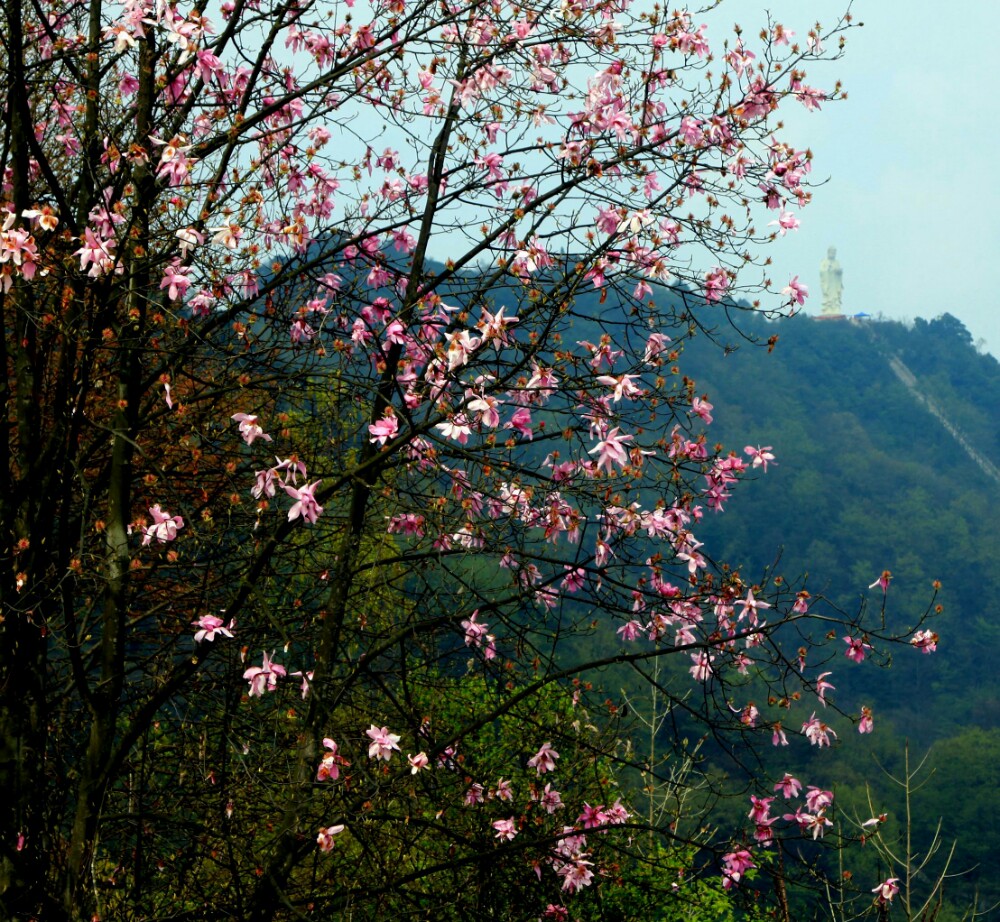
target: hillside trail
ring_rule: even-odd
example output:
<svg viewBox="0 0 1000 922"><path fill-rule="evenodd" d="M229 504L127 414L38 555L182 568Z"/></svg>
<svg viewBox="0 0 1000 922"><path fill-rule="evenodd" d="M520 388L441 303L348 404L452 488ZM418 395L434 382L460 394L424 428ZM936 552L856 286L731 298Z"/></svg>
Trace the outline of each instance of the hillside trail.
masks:
<svg viewBox="0 0 1000 922"><path fill-rule="evenodd" d="M930 412L952 436L970 459L989 477L1000 485L1000 469L973 446L971 442L965 435L949 418L932 397L921 390L918 379L897 354L889 352L887 359L889 367L914 398Z"/></svg>

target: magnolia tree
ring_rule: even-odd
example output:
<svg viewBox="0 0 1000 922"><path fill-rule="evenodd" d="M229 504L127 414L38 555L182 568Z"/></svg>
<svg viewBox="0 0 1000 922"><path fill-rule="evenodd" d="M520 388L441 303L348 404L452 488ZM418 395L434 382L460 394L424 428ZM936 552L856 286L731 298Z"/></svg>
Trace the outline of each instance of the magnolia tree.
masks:
<svg viewBox="0 0 1000 922"><path fill-rule="evenodd" d="M807 292L796 277L771 295L759 249L795 228L809 194L810 154L782 137L778 108L817 109L840 93L807 84L805 65L838 54L849 19L797 35L772 22L751 39L721 19L612 0L445 3L426 0L227 0L212 10L148 1L28 4L8 0L2 24L5 85L1 257L4 365L0 733L0 903L7 918L322 918L409 913L442 917L583 918L589 895L619 886L633 862L658 860L666 900L758 883L789 843L822 835L832 816L830 785L757 770L747 823L708 840L682 791L684 738L826 746L837 733L873 728L860 702L825 723L831 669L816 667L811 630L857 662L890 639L884 621L829 612L780 579L744 576L713 559L697 538L699 520L722 511L737 480L774 462L769 446L726 451L707 438L713 406L682 368L684 338L727 321L739 297L764 293L764 310L797 309ZM649 758L639 756L605 687L654 687L666 715ZM643 773L675 808L638 811L624 768ZM901 637L928 653L937 638L924 629Z"/></svg>

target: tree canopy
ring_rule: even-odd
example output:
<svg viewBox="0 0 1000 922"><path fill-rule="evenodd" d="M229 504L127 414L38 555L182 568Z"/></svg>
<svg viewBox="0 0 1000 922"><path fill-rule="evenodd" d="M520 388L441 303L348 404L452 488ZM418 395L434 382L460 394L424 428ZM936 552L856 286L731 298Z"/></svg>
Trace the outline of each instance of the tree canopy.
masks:
<svg viewBox="0 0 1000 922"><path fill-rule="evenodd" d="M749 472L765 472L774 455L760 445L729 451L708 440L714 407L684 365L683 343L752 310L735 298L761 296L764 310L796 309L807 293L797 277L772 293L762 248L795 229L809 197L811 154L784 137L777 114L791 104L815 110L841 94L807 84L806 67L839 54L850 17L795 38L775 21L746 32L628 3L233 0L209 11L162 0L29 4L8 0L0 27L4 48L2 289L4 382L0 671L0 907L10 918L246 919L414 916L555 919L616 904L630 868L671 874L670 896L713 904L760 876L785 880L780 857L831 827L831 792L770 776L754 755L758 744L827 746L835 733L872 727L865 709L824 710L829 672L783 642L787 630L860 660L897 640L932 653L938 637L918 619L891 629L877 605L846 613L771 573L757 581L715 557L695 534ZM674 728L639 757L623 705L596 688L611 667L627 670ZM749 817L717 834L693 808L708 809L724 786L708 771L692 781L702 737L753 792ZM629 776L670 807L643 818ZM776 779L790 813L770 815ZM432 241L450 256L432 263Z"/></svg>

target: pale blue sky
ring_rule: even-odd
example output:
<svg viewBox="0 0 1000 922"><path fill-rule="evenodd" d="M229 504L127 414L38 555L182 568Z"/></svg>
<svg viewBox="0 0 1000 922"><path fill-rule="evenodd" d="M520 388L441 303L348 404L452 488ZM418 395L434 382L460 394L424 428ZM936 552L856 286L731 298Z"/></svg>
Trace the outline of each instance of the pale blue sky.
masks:
<svg viewBox="0 0 1000 922"><path fill-rule="evenodd" d="M797 272L810 288L809 313L820 310L818 267L828 245L835 245L844 271L844 310L880 313L892 318L934 317L948 311L963 321L975 339L985 339L989 350L1000 358L1000 193L995 175L1000 138L1000 99L993 88L1000 4L994 0L953 0L946 4L924 0L854 0L850 12L864 27L850 31L844 59L811 70L807 83L825 88L840 77L849 95L847 102L824 106L822 113L792 113L789 140L814 150L813 180L829 178L829 184L815 190L814 203L801 212L802 228L772 249L776 283ZM848 5L840 0L728 0L700 20L709 24L709 36L734 20L755 33L766 20L766 9L803 39L814 20L832 25Z"/></svg>
<svg viewBox="0 0 1000 922"><path fill-rule="evenodd" d="M1000 358L1000 188L994 175L1000 143L1000 96L993 87L1000 14L1000 0L820 0L723 0L716 8L693 14L695 26L705 22L713 50L731 36L734 21L753 37L768 23L768 13L803 39L818 20L828 30L850 9L854 21L865 25L849 30L842 60L812 65L806 83L824 89L841 80L849 98L811 113L790 102L781 111L788 127L782 138L796 147L813 149L814 202L797 213L803 224L766 251L773 261L771 276L777 291L795 274L810 287L806 313L820 312L819 263L833 244L844 271L844 312L882 314L891 319L933 318L947 311L962 320L973 336ZM665 0L669 10L683 3Z"/></svg>

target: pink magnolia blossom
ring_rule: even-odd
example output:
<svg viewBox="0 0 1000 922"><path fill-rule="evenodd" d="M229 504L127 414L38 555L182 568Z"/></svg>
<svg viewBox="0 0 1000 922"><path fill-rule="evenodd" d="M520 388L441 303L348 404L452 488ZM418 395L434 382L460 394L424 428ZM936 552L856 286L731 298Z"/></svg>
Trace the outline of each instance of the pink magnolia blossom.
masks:
<svg viewBox="0 0 1000 922"><path fill-rule="evenodd" d="M767 609L772 607L770 603L763 602L755 598L752 587L748 590L746 599L737 601L737 605L741 606L741 610L738 616L738 621L748 620L751 625L757 626L759 621L758 615L759 609Z"/></svg>
<svg viewBox="0 0 1000 922"><path fill-rule="evenodd" d="M869 585L869 589L879 586L884 594L887 593L888 587L892 577L890 570L884 570L880 576L873 583Z"/></svg>
<svg viewBox="0 0 1000 922"><path fill-rule="evenodd" d="M322 481L316 481L311 484L304 485L300 488L296 488L287 484L283 485L285 492L296 501L288 511L288 521L293 521L300 517L311 524L315 524L324 507L320 506L315 499L314 492Z"/></svg>
<svg viewBox="0 0 1000 922"><path fill-rule="evenodd" d="M235 222L231 222L217 227L212 227L207 230L213 234L212 243L219 244L230 250L234 250L238 249L240 240L243 234L242 228Z"/></svg>
<svg viewBox="0 0 1000 922"><path fill-rule="evenodd" d="M398 430L398 420L389 408L387 409L385 415L374 423L369 425L370 441L374 444L376 443L383 447L390 440L396 437Z"/></svg>
<svg viewBox="0 0 1000 922"><path fill-rule="evenodd" d="M832 805L834 801L834 795L832 791L822 789L816 786L809 786L805 797L806 809L814 813L820 812L824 808Z"/></svg>
<svg viewBox="0 0 1000 922"><path fill-rule="evenodd" d="M387 727L378 728L373 723L366 733L371 740L368 752L369 758L389 762L393 751L399 751L398 743L401 738L398 734L390 733Z"/></svg>
<svg viewBox="0 0 1000 922"><path fill-rule="evenodd" d="M794 813L784 814L782 818L786 821L797 824L802 833L810 834L815 841L824 835L825 829L832 826L832 821L825 816L826 805L818 807L814 813L807 812L808 808L801 807ZM828 802L832 804L832 794L828 792L821 792L816 788L810 788L811 792L816 792L829 798Z"/></svg>
<svg viewBox="0 0 1000 922"><path fill-rule="evenodd" d="M642 395L643 391L632 381L639 376L632 374L626 374L619 376L602 375L595 378L596 382L612 388L612 400L617 403L623 398L630 399Z"/></svg>
<svg viewBox="0 0 1000 922"><path fill-rule="evenodd" d="M514 818L493 821L492 826L496 831L495 838L507 841L513 840L517 834Z"/></svg>
<svg viewBox="0 0 1000 922"><path fill-rule="evenodd" d="M623 351L614 349L609 335L603 335L598 345L596 345L588 341L578 341L578 345L587 349L592 356L588 363L592 369L599 370L605 363L609 369L613 367L616 359L623 355ZM600 383L608 383L615 385L616 379L606 378Z"/></svg>
<svg viewBox="0 0 1000 922"><path fill-rule="evenodd" d="M249 684L249 697L261 697L266 692L272 692L276 690L278 678L286 677L287 670L279 664L273 662L268 654L264 651L262 666L249 668L244 672L243 677Z"/></svg>
<svg viewBox="0 0 1000 922"><path fill-rule="evenodd" d="M864 705L861 709L861 715L858 726L859 733L864 734L873 732L874 727L873 722L872 709Z"/></svg>
<svg viewBox="0 0 1000 922"><path fill-rule="evenodd" d="M603 827L607 822L607 816L603 809L603 806L595 806L585 803L582 811L577 820L577 823L588 829Z"/></svg>
<svg viewBox="0 0 1000 922"><path fill-rule="evenodd" d="M485 622L477 622L479 611L474 611L468 619L462 621L462 626L465 632L465 645L477 648L483 648L484 657L488 660L492 660L496 657L495 636L488 633L489 625Z"/></svg>
<svg viewBox="0 0 1000 922"><path fill-rule="evenodd" d="M632 815L622 803L620 797L613 805L605 810L606 823L610 825L622 825L628 822Z"/></svg>
<svg viewBox="0 0 1000 922"><path fill-rule="evenodd" d="M620 434L620 427L615 427L593 448L589 450L589 454L597 454L597 470L604 469L609 474L613 473L615 464L625 468L629 461L629 455L623 445L632 440L633 436L629 434Z"/></svg>
<svg viewBox="0 0 1000 922"><path fill-rule="evenodd" d="M120 80L118 85L119 89L123 96L130 96L135 94L138 90L140 85L137 78L131 74L125 74ZM119 35L126 34L120 31ZM115 46L118 47L117 41Z"/></svg>
<svg viewBox="0 0 1000 922"><path fill-rule="evenodd" d="M529 409L525 407L520 407L514 413L511 418L504 426L505 429L514 429L516 432L530 440L533 440L533 431L531 427L531 414Z"/></svg>
<svg viewBox="0 0 1000 922"><path fill-rule="evenodd" d="M290 338L293 344L297 344L301 342L309 342L315 337L316 331L307 323L302 319L297 319L291 324L289 332Z"/></svg>
<svg viewBox="0 0 1000 922"><path fill-rule="evenodd" d="M786 772L783 777L774 785L774 790L781 793L784 798L789 799L797 797L802 788L802 783L789 773Z"/></svg>
<svg viewBox="0 0 1000 922"><path fill-rule="evenodd" d="M386 529L388 534L398 534L422 536L425 534L425 527L426 521L424 516L414 513L401 513L389 518Z"/></svg>
<svg viewBox="0 0 1000 922"><path fill-rule="evenodd" d="M643 361L649 364L654 364L657 357L665 351L671 341L670 337L664 334L657 333L653 333L648 338L644 354Z"/></svg>
<svg viewBox="0 0 1000 922"><path fill-rule="evenodd" d="M12 227L16 216L12 211L4 222L2 232L0 232L0 264L8 271L8 266L19 267L24 278L30 281L35 277L39 255L33 236L24 229ZM3 289L8 292L12 284L12 276L5 273Z"/></svg>
<svg viewBox="0 0 1000 922"><path fill-rule="evenodd" d="M921 630L916 632L909 643L924 654L930 654L936 651L939 638L937 634L929 630Z"/></svg>
<svg viewBox="0 0 1000 922"><path fill-rule="evenodd" d="M540 802L550 816L558 809L562 809L565 805L562 801L560 792L552 789L551 784L546 784L544 791L532 794L532 799Z"/></svg>
<svg viewBox="0 0 1000 922"><path fill-rule="evenodd" d="M500 424L500 417L498 409L500 403L496 397L486 394L477 395L471 391L467 393L471 398L466 406L469 412L477 414L479 424L491 428L497 428Z"/></svg>
<svg viewBox="0 0 1000 922"><path fill-rule="evenodd" d="M184 527L184 519L180 516L171 516L168 512L161 510L161 506L157 504L148 509L154 520L153 524L145 528L142 544L146 546L150 544L154 538L161 543L166 543L175 539L179 530Z"/></svg>
<svg viewBox="0 0 1000 922"><path fill-rule="evenodd" d="M464 330L449 335L448 356L448 370L453 371L468 363L470 355L481 345L481 340L470 335L468 331Z"/></svg>
<svg viewBox="0 0 1000 922"><path fill-rule="evenodd" d="M525 386L526 398L534 402L543 402L553 395L556 391L559 381L552 368L533 364L532 369L532 375Z"/></svg>
<svg viewBox="0 0 1000 922"><path fill-rule="evenodd" d="M275 469L269 469L255 472L255 484L251 489L251 494L255 499L260 499L264 496L273 497L276 492L276 488L275 484L277 479Z"/></svg>
<svg viewBox="0 0 1000 922"><path fill-rule="evenodd" d="M835 690L835 686L825 680L827 676L831 675L831 672L823 672L817 678L815 687L818 698L825 708L826 705L825 694L827 690Z"/></svg>
<svg viewBox="0 0 1000 922"><path fill-rule="evenodd" d="M193 317L206 317L210 315L212 311L212 306L216 300L215 296L209 291L203 289L187 301L187 306Z"/></svg>
<svg viewBox="0 0 1000 922"><path fill-rule="evenodd" d="M317 838L317 843L321 851L326 852L332 851L335 837L343 832L346 827L342 824L334 825L320 829Z"/></svg>
<svg viewBox="0 0 1000 922"><path fill-rule="evenodd" d="M156 174L158 178L166 178L171 186L183 185L187 180L190 167L197 161L187 158L186 154L191 149L191 145L184 144L185 138L178 136L168 143L154 137L149 138L153 143L163 147L160 160Z"/></svg>
<svg viewBox="0 0 1000 922"><path fill-rule="evenodd" d="M338 754L338 744L330 738L324 738L322 742L325 748L330 751L325 753L317 769L316 780L320 782L329 780L334 782L339 778L340 766L349 764L343 757Z"/></svg>
<svg viewBox="0 0 1000 922"><path fill-rule="evenodd" d="M58 225L59 219L50 206L44 206L40 209L29 209L22 211L22 216L30 219L32 223L47 231L53 231Z"/></svg>
<svg viewBox="0 0 1000 922"><path fill-rule="evenodd" d="M407 758L411 768L411 774L416 774L423 769L429 768L429 758L423 751L414 755L408 755Z"/></svg>
<svg viewBox="0 0 1000 922"><path fill-rule="evenodd" d="M402 346L406 344L406 329L403 323L397 319L392 319L386 326L384 331L385 341L391 345L398 345Z"/></svg>
<svg viewBox="0 0 1000 922"><path fill-rule="evenodd" d="M636 300L641 301L653 294L653 289L650 284L643 279L641 279L636 283L631 296Z"/></svg>
<svg viewBox="0 0 1000 922"><path fill-rule="evenodd" d="M705 274L705 281L704 285L705 291L704 295L706 302L710 303L720 301L724 296L730 284L730 280L729 276L724 269L717 267Z"/></svg>
<svg viewBox="0 0 1000 922"><path fill-rule="evenodd" d="M314 676L314 671L294 671L289 675L301 678L300 689L301 697L304 701L308 696Z"/></svg>
<svg viewBox="0 0 1000 922"><path fill-rule="evenodd" d="M621 636L624 641L629 642L635 641L641 634L643 630L642 622L632 619L618 628L616 632Z"/></svg>
<svg viewBox="0 0 1000 922"><path fill-rule="evenodd" d="M738 885L746 872L756 867L750 851L743 849L723 856L723 887L728 890Z"/></svg>
<svg viewBox="0 0 1000 922"><path fill-rule="evenodd" d="M871 890L876 894L877 900L879 904L884 905L891 902L895 896L899 891L899 878L888 878Z"/></svg>
<svg viewBox="0 0 1000 922"><path fill-rule="evenodd" d="M247 445L252 445L257 438L261 438L266 441L272 441L271 436L265 433L257 421L258 416L242 413L236 413L231 416L231 420L239 422L239 431L244 440Z"/></svg>
<svg viewBox="0 0 1000 922"><path fill-rule="evenodd" d="M791 39L794 38L796 33L786 28L782 24L778 23L772 27L771 35L774 46L788 45Z"/></svg>
<svg viewBox="0 0 1000 922"><path fill-rule="evenodd" d="M741 39L737 39L735 45L731 51L724 56L726 60L738 76L742 76L743 72L749 67L756 57L754 53L745 48Z"/></svg>
<svg viewBox="0 0 1000 922"><path fill-rule="evenodd" d="M294 456L283 460L275 456L276 465L273 469L276 473L287 472L287 478L293 484L297 484L297 478L300 474L304 479L307 475L307 468L305 463Z"/></svg>
<svg viewBox="0 0 1000 922"><path fill-rule="evenodd" d="M114 254L116 243L115 239L105 239L96 235L88 226L84 229L83 244L73 255L80 256L80 271L87 270L87 275L92 278L98 278L102 275L119 270Z"/></svg>
<svg viewBox="0 0 1000 922"><path fill-rule="evenodd" d="M206 615L191 623L200 629L194 635L195 642L209 641L212 642L217 634L231 638L234 636L231 631L234 626L234 621L231 620L229 624L225 625L222 619L214 615Z"/></svg>
<svg viewBox="0 0 1000 922"><path fill-rule="evenodd" d="M555 770L556 766L555 760L559 758L559 753L555 751L549 742L544 742L536 754L528 760L528 766L536 769L537 774L541 775Z"/></svg>
<svg viewBox="0 0 1000 922"><path fill-rule="evenodd" d="M756 823L753 833L754 840L764 846L770 846L774 839L773 825L778 821L778 817L770 817L763 821Z"/></svg>
<svg viewBox="0 0 1000 922"><path fill-rule="evenodd" d="M867 643L861 638L855 638L848 636L844 636L843 640L847 645L844 655L848 658L855 662L860 663L865 659L865 651L871 649L871 645Z"/></svg>
<svg viewBox="0 0 1000 922"><path fill-rule="evenodd" d="M687 55L694 55L700 58L704 57L710 53L710 48L705 35L708 25L703 23L693 33L686 28L679 29L673 36L673 41L680 52Z"/></svg>
<svg viewBox="0 0 1000 922"><path fill-rule="evenodd" d="M443 437L456 440L463 445L467 444L472 432L471 427L467 418L463 414L459 413L444 422L437 424L434 428L440 431Z"/></svg>
<svg viewBox="0 0 1000 922"><path fill-rule="evenodd" d="M558 840L554 850L557 856L563 859L568 859L582 852L586 848L587 838L585 834L578 832L574 826L564 826L562 830L563 834Z"/></svg>
<svg viewBox="0 0 1000 922"><path fill-rule="evenodd" d="M587 577L586 571L582 568L572 568L568 565L564 565L566 575L560 583L561 588L568 592L576 592L582 589L586 585Z"/></svg>
<svg viewBox="0 0 1000 922"><path fill-rule="evenodd" d="M801 732L806 736L810 743L820 748L831 745L829 736L837 737L837 734L827 725L819 720L814 711L810 719L803 724Z"/></svg>
<svg viewBox="0 0 1000 922"><path fill-rule="evenodd" d="M714 673L712 666L715 656L710 656L704 651L690 654L694 665L689 668L689 672L696 681L704 682L709 680Z"/></svg>
<svg viewBox="0 0 1000 922"><path fill-rule="evenodd" d="M713 404L709 403L706 399L695 396L692 401L691 414L699 416L704 421L706 425L711 425L713 418L711 412L714 408Z"/></svg>
<svg viewBox="0 0 1000 922"><path fill-rule="evenodd" d="M799 281L799 277L797 275L791 278L787 286L783 288L781 293L788 298L790 302L803 305L808 295L808 287Z"/></svg>
<svg viewBox="0 0 1000 922"><path fill-rule="evenodd" d="M589 885L593 879L594 875L592 869L593 863L580 855L560 865L557 870L557 874L563 878L562 889L572 893Z"/></svg>
<svg viewBox="0 0 1000 922"><path fill-rule="evenodd" d="M509 344L512 338L508 329L519 322L519 317L504 317L505 306L500 306L495 314L489 312L485 307L481 309L482 317L476 327L482 335L482 343L493 343L497 349Z"/></svg>
<svg viewBox="0 0 1000 922"><path fill-rule="evenodd" d="M789 230L794 230L798 229L800 225L800 221L793 213L783 210L776 221L769 222L769 226L777 225L782 236Z"/></svg>
<svg viewBox="0 0 1000 922"><path fill-rule="evenodd" d="M751 458L751 468L762 467L765 473L767 471L768 463L775 463L773 454L770 446L758 447L748 446L744 447L744 453Z"/></svg>

